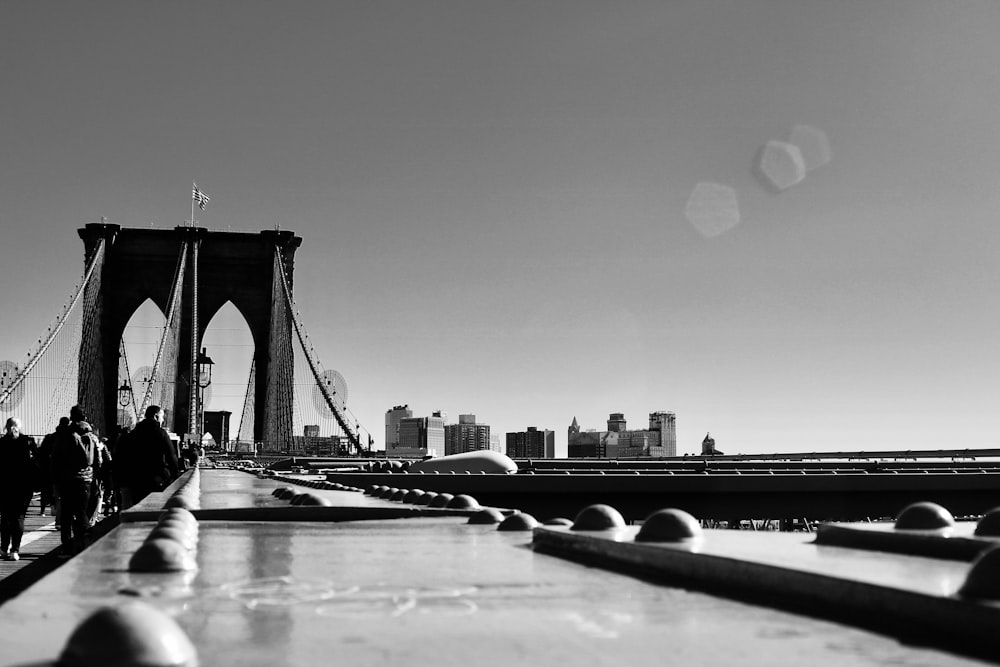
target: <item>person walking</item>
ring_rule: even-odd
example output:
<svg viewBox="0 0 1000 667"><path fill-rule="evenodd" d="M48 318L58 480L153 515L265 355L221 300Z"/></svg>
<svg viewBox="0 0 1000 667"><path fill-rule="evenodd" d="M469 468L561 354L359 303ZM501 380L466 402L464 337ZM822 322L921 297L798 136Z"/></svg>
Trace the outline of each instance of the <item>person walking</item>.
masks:
<svg viewBox="0 0 1000 667"><path fill-rule="evenodd" d="M34 440L21 432L22 426L20 419L13 417L7 419L4 434L0 439L0 555L3 559L16 561L20 559L19 551L24 529L25 516L39 478L39 472L36 459L36 448Z"/></svg>
<svg viewBox="0 0 1000 667"><path fill-rule="evenodd" d="M70 423L64 428L57 428L57 437L52 452L51 469L61 504L59 519L63 551L62 556L72 556L85 548L89 519L87 512L94 472L94 463L96 451L96 439L81 407L74 405L70 412Z"/></svg>
<svg viewBox="0 0 1000 667"><path fill-rule="evenodd" d="M139 502L150 493L165 489L179 474L178 458L173 444L167 432L162 426L164 418L163 410L158 405L149 405L146 410L143 419L121 443L119 455L123 456L124 478L121 482L123 486L127 486L129 501L129 506ZM123 498L123 510L127 507Z"/></svg>
<svg viewBox="0 0 1000 667"><path fill-rule="evenodd" d="M46 506L52 506L52 516L56 518L56 528L58 529L59 502L55 490L51 472L51 457L56 437L56 431L45 436L38 448L37 457L40 473L41 492L40 503L40 514L44 515ZM65 428L69 423L69 417L62 416L57 427L57 432L60 425Z"/></svg>

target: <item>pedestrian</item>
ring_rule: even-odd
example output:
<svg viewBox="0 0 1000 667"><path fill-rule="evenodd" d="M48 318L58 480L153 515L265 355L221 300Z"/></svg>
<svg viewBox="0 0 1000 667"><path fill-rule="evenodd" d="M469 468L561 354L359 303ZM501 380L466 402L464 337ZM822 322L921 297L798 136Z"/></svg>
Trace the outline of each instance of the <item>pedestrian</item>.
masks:
<svg viewBox="0 0 1000 667"><path fill-rule="evenodd" d="M81 407L74 405L70 412L70 423L63 429L57 429L57 436L52 455L51 469L61 503L59 521L61 529L62 556L73 556L85 547L89 520L87 512L94 472L94 463L96 451L96 439Z"/></svg>
<svg viewBox="0 0 1000 667"><path fill-rule="evenodd" d="M36 485L39 479L39 472L36 459L36 448L34 440L21 432L22 426L20 419L11 416L6 422L4 435L0 439L0 555L3 559L16 561L20 559L19 551L24 530L25 517Z"/></svg>
<svg viewBox="0 0 1000 667"><path fill-rule="evenodd" d="M40 502L40 515L44 515L46 507L52 506L52 517L58 517L58 498L55 492L51 472L51 457L56 437L55 431L46 435L39 446L37 456L40 472L41 491ZM60 417L59 425L64 427L68 425L69 417Z"/></svg>
<svg viewBox="0 0 1000 667"><path fill-rule="evenodd" d="M174 445L167 432L162 426L164 418L163 410L158 405L149 405L145 412L145 417L132 431L124 441L122 451L125 457L126 474L122 484L127 485L130 505L137 503L151 493L165 489L179 474L178 460ZM124 501L122 509L127 509Z"/></svg>
<svg viewBox="0 0 1000 667"><path fill-rule="evenodd" d="M114 438L109 445L112 461L111 469L112 503L113 511L118 512L134 503L126 503L129 492L129 486L126 479L129 471L129 467L126 462L127 454L127 444L130 434L130 428L127 424L117 427Z"/></svg>
<svg viewBox="0 0 1000 667"><path fill-rule="evenodd" d="M111 457L107 445L107 438L101 437L95 437L95 448L93 477L87 512L89 520L89 526L93 526L105 513L104 507L105 491L108 485L108 480L111 470Z"/></svg>

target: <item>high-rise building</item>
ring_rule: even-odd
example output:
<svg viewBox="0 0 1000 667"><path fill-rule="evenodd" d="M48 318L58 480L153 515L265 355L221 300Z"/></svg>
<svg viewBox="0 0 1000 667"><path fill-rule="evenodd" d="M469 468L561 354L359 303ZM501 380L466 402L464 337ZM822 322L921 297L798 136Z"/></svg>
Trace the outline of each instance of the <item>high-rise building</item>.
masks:
<svg viewBox="0 0 1000 667"><path fill-rule="evenodd" d="M608 417L608 431L581 431L575 417L569 428L567 448L569 457L617 458L650 456L657 457L676 456L676 417L674 412L655 412L649 414L649 428L645 430L628 430L623 413L613 413Z"/></svg>
<svg viewBox="0 0 1000 667"><path fill-rule="evenodd" d="M401 419L413 417L412 412L407 405L395 406L386 412L385 417L385 449L387 451L398 446L399 442L399 424Z"/></svg>
<svg viewBox="0 0 1000 667"><path fill-rule="evenodd" d="M388 456L413 457L440 456L444 454L445 448L445 424L440 412L435 412L431 417L406 417L400 420L398 431L398 443L385 451Z"/></svg>
<svg viewBox="0 0 1000 667"><path fill-rule="evenodd" d="M535 427L527 427L527 431L514 433L510 432L506 433L506 455L512 458L555 458L555 433L549 429L540 431Z"/></svg>
<svg viewBox="0 0 1000 667"><path fill-rule="evenodd" d="M445 425L445 453L449 455L471 451L492 450L489 425L476 423L475 415L471 414L459 415L459 424ZM499 448L498 439L493 446Z"/></svg>

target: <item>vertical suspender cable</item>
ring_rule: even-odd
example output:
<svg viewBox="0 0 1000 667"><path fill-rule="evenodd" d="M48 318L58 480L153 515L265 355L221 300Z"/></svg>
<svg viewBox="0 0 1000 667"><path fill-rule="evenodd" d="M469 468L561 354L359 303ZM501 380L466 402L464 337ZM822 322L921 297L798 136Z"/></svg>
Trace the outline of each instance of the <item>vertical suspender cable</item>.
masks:
<svg viewBox="0 0 1000 667"><path fill-rule="evenodd" d="M192 258L192 283L190 368L188 424L187 433L197 433L198 415L198 393L200 380L198 370L199 335L198 304L198 255L199 243L196 239L192 244L191 250Z"/></svg>

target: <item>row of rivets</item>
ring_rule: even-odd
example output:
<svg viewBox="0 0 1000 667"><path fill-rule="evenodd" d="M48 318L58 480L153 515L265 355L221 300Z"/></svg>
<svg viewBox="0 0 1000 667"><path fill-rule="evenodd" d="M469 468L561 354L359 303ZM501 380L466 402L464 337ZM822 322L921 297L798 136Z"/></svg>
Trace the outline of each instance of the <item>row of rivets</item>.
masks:
<svg viewBox="0 0 1000 667"><path fill-rule="evenodd" d="M200 468L194 468L191 475L188 478L166 502L163 507L170 508L182 508L188 510L195 510L200 508Z"/></svg>
<svg viewBox="0 0 1000 667"><path fill-rule="evenodd" d="M980 553L973 562L963 584L958 591L960 596L996 600L1000 600L1000 546L993 546ZM894 528L898 530L939 530L952 528L955 523L954 517L946 508L931 502L917 502L904 508L895 521ZM987 512L978 522L974 534L981 537L1000 537L1000 507Z"/></svg>
<svg viewBox="0 0 1000 667"><path fill-rule="evenodd" d="M164 572L193 570L197 568L194 557L198 541L198 520L186 508L174 507L165 510L160 516L157 523L147 536L144 542L133 554L129 562L129 570L135 572Z"/></svg>
<svg viewBox="0 0 1000 667"><path fill-rule="evenodd" d="M297 478L281 476L277 476L270 479L282 482L294 484L300 486L304 486L320 490L330 490L343 491L362 492L361 488L342 484L337 482L331 482L324 480L304 480Z"/></svg>

